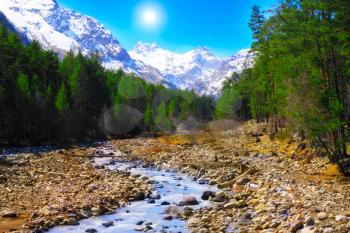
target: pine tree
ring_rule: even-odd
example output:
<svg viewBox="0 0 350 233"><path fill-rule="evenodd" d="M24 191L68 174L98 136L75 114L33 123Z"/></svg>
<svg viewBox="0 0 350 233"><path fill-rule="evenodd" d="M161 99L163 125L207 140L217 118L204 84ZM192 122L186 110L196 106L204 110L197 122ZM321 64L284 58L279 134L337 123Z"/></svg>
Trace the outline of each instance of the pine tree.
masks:
<svg viewBox="0 0 350 233"><path fill-rule="evenodd" d="M66 115L70 109L69 99L68 97L68 93L66 89L65 85L62 81L61 87L59 90L58 94L57 94L55 102L55 106L58 112L62 115Z"/></svg>
<svg viewBox="0 0 350 233"><path fill-rule="evenodd" d="M156 115L155 122L158 128L161 130L168 132L172 130L173 128L173 127L172 123L167 114L167 108L165 103L163 102L162 102L157 109L157 113Z"/></svg>
<svg viewBox="0 0 350 233"><path fill-rule="evenodd" d="M253 39L254 39L259 42L260 40L261 42L261 31L263 26L265 22L265 18L263 14L258 5L254 5L252 8L252 13L251 18L249 24L249 26L252 31L253 35Z"/></svg>
<svg viewBox="0 0 350 233"><path fill-rule="evenodd" d="M150 103L148 103L146 109L146 110L144 114L144 123L145 129L152 129L153 127L153 118L152 107Z"/></svg>
<svg viewBox="0 0 350 233"><path fill-rule="evenodd" d="M18 78L17 81L17 87L22 95L28 99L30 99L31 95L30 88L30 86L28 78L25 74L21 73Z"/></svg>

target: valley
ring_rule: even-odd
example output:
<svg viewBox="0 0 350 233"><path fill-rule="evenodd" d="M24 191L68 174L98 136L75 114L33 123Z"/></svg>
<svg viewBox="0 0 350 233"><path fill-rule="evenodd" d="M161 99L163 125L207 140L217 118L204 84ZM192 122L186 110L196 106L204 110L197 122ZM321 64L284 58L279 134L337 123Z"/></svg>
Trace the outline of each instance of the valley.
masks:
<svg viewBox="0 0 350 233"><path fill-rule="evenodd" d="M89 229L94 229L98 232L113 232L118 229L122 232L152 231L161 232L240 232L272 231L277 232L295 232L300 229L304 232L345 232L350 229L346 220L349 215L350 200L346 197L350 187L350 182L341 176L338 169L329 163L329 159L316 156L311 148L299 146L304 143L300 138L286 139L281 138L269 139L268 125L248 123L228 130L218 131L209 130L190 134L182 134L148 138L116 140L83 147L55 150L47 152L23 153L2 158L1 163L2 185L0 196L3 209L10 210L26 220L24 226L14 218L12 227L7 218L3 218L0 224L0 230L7 226L19 229L27 228L46 229L58 224L51 232L84 232ZM201 208L196 204L183 207L179 206L179 201L188 195L194 195ZM161 198L152 202L152 193L159 193ZM107 215L84 220L80 223L75 221L103 214ZM210 200L207 206L203 206L203 197ZM154 214L161 213L158 219L150 216ZM152 208L147 211L137 212L145 208ZM184 173L196 181L186 178ZM186 220L185 225L179 219ZM167 186L176 185L172 188Z"/></svg>
<svg viewBox="0 0 350 233"><path fill-rule="evenodd" d="M146 0L125 1L47 0L0 0L0 233L71 233L138 233L350 233L350 2L346 0L303 0L201 1L178 0L174 1Z"/></svg>

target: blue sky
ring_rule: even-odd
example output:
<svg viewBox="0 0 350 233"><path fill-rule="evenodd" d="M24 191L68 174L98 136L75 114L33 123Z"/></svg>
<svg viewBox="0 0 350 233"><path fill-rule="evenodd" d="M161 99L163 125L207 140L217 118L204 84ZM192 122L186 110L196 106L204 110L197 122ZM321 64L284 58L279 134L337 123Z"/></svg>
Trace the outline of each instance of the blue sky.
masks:
<svg viewBox="0 0 350 233"><path fill-rule="evenodd" d="M212 50L217 56L229 56L241 49L250 47L251 43L251 34L248 24L251 12L251 8L254 4L258 4L263 9L268 9L275 5L278 0L165 0L58 0L59 3L64 6L95 18L101 22L108 28L127 50L132 49L138 41L147 42L154 42L165 48L175 52L184 52L199 46L205 46ZM155 9L157 21L152 27L148 27L140 22L141 15L145 15L146 8ZM151 14L151 22L155 16ZM150 18L146 16L146 21Z"/></svg>

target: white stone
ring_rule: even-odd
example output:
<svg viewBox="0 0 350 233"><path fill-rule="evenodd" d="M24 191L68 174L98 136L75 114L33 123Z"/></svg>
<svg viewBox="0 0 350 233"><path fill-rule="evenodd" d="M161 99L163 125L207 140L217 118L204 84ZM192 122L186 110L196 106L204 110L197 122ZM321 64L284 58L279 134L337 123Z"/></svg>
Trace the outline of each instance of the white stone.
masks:
<svg viewBox="0 0 350 233"><path fill-rule="evenodd" d="M347 217L343 215L338 215L335 217L336 221L340 222L348 220L347 219Z"/></svg>

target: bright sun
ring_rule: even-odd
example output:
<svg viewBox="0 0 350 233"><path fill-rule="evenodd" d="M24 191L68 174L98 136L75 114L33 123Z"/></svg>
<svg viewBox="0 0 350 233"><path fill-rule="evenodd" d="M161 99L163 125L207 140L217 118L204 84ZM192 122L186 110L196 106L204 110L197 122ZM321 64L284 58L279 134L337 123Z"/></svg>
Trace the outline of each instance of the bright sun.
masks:
<svg viewBox="0 0 350 233"><path fill-rule="evenodd" d="M141 16L143 21L145 25L152 26L152 27L158 24L159 20L159 13L155 10L157 9L148 8L150 9L144 9Z"/></svg>
<svg viewBox="0 0 350 233"><path fill-rule="evenodd" d="M151 30L159 30L164 25L165 21L165 13L162 7L162 6L155 4L144 4L139 6L136 12L136 19L138 23L138 24L142 29Z"/></svg>

